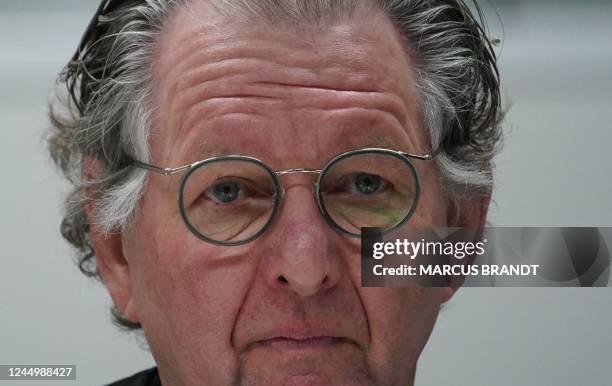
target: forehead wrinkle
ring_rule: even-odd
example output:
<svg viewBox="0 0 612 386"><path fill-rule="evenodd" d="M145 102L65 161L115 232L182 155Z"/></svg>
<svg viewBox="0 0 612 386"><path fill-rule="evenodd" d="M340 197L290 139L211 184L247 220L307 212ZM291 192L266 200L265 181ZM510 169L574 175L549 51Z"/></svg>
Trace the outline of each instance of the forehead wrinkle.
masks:
<svg viewBox="0 0 612 386"><path fill-rule="evenodd" d="M309 112L316 110L324 113L330 112L329 118L336 117L330 125L329 129L333 131L342 131L358 129L368 125L372 125L371 133L380 132L373 127L397 127L400 137L395 136L395 140L380 141L366 146L393 148L398 150L417 151L422 147L413 141L408 132L418 129L418 124L407 119L403 119L393 107L389 108L385 105L394 100L381 93L369 93L363 98L357 98L352 94L365 94L358 92L346 92L354 98L347 97L339 99L336 94L326 89L322 92L332 94L327 100L317 89L318 99L313 105L298 102L309 98L293 98L290 109L293 116L300 116L302 110ZM232 126L246 128L250 125L261 126L258 118L269 119L273 117L267 115L279 110L290 111L282 98L270 98L253 95L246 95L236 96L230 92L229 96L203 98L190 105L183 115L184 124L176 137L182 137L184 132L190 137L198 138L200 132L209 132L214 136L220 130L226 129ZM325 149L329 146L331 138L317 141L320 147ZM181 146L185 153L189 153L189 146ZM229 118L233 119L220 123L216 123L221 119ZM344 134L339 137L346 141L348 137ZM247 90L256 95L256 90ZM326 136L332 133L326 130ZM400 102L396 106L403 107ZM398 142L399 137L403 140Z"/></svg>
<svg viewBox="0 0 612 386"><path fill-rule="evenodd" d="M347 118L339 118L347 121L346 125L363 126L363 120L384 123L384 126L398 126L403 128L405 132L417 129L411 121L406 118L403 110L398 111L395 107L402 107L401 104L392 105L388 98L384 95L377 95L354 96L355 93L347 92L348 96L340 99L330 91L317 91L317 99L315 103L307 103L308 98L294 98L286 101L282 98L259 96L263 93L253 90L247 90L251 95L229 93L225 96L215 96L198 99L195 103L190 105L182 116L183 120L179 133L202 129L206 127L213 128L217 119L232 115L243 115L245 121L261 118L265 119L276 111L291 111L291 115L298 116L303 112L309 112L314 110L336 116L342 115Z"/></svg>
<svg viewBox="0 0 612 386"><path fill-rule="evenodd" d="M177 132L179 136L183 133L188 133L194 131L202 130L206 127L212 129L217 121L222 118L232 116L236 118L241 117L252 121L257 118L266 118L265 114L257 112L255 108L249 108L254 104L247 101L253 97L246 98L242 97L223 97L221 98L213 98L201 101L191 106L188 111L184 114L185 118L181 126ZM272 103L272 101L260 101L254 103Z"/></svg>
<svg viewBox="0 0 612 386"><path fill-rule="evenodd" d="M269 59L276 56L281 60L287 55L278 53L278 47L295 49L300 48L308 52L320 44L316 42L307 42L304 36L291 34L284 30L262 31L267 34L265 38L256 38L252 32L261 33L261 29L253 30L253 25L235 25L234 28L241 27L241 29L231 29L226 26L222 29L209 24L200 23L186 31L175 32L176 27L169 27L158 43L158 54L164 53L165 58L171 53L176 62L166 66L158 74L162 77L170 75L166 72L172 71L177 63L191 66L204 60L215 61L229 57L225 51L230 50L239 52L250 56ZM343 53L347 45L353 49L348 55L346 63L357 63L361 53L355 51L355 42L369 40L348 34L345 38L335 40L327 50L332 53ZM316 55L306 55L302 60L310 68L329 67L329 62L318 60ZM269 43L276 43L276 47L269 47Z"/></svg>
<svg viewBox="0 0 612 386"><path fill-rule="evenodd" d="M265 41L249 39L244 41L209 45L199 50L191 50L192 54L181 57L169 71L166 75L172 79L179 76L178 88L187 87L192 83L238 73L262 73L265 65L270 66L265 73L266 77L272 82L282 83L281 79L288 77L294 77L293 83L304 83L314 85L321 82L321 75L342 75L342 81L347 83L346 89L375 89L377 83L367 74L363 70L368 68L355 59L355 54L349 58L336 58L337 54L326 55L324 61L318 56L305 51L299 52L292 48L294 54L287 54L286 47L280 44L270 48L271 41Z"/></svg>
<svg viewBox="0 0 612 386"><path fill-rule="evenodd" d="M412 122L408 121L406 110L400 98L388 93L331 89L303 86L279 85L268 82L256 82L237 85L229 85L219 80L193 86L190 90L185 92L189 94L178 98L184 105L188 106L181 116L181 123L179 127L179 133L191 126L194 120L206 118L210 115L223 114L233 112L241 112L263 116L256 111L256 107L266 107L277 110L284 106L293 110L313 108L322 111L339 111L351 109L376 110L389 115L396 120L403 126L411 126Z"/></svg>
<svg viewBox="0 0 612 386"><path fill-rule="evenodd" d="M250 27L245 31L230 31L231 35L227 35L227 26L224 32L210 26L201 24L176 37L169 30L165 43L159 46L165 58L173 57L173 61L162 67L160 78L173 79L190 71L198 72L200 65L207 62L209 64L231 59L258 58L279 65L288 66L287 59L295 61L300 55L289 55L283 50L289 48L294 51L301 48L309 54L299 57L299 66L290 66L308 68L307 72L302 69L304 76L313 76L321 69L327 72L336 71L352 81L368 81L370 89L379 86L380 79L373 79L371 74L364 74L373 67L380 67L389 69L380 55L369 55L368 51L373 49L373 40L362 35L356 36L350 26L340 26L334 31L341 36L332 35L332 44L302 43L303 37L289 34L285 31L275 31L274 39L254 38ZM322 48L326 52L323 61L318 54ZM366 64L360 58L369 58ZM181 78L189 80L189 75ZM165 47L169 53L165 54ZM381 76L374 74L376 78ZM270 47L271 42L274 46Z"/></svg>
<svg viewBox="0 0 612 386"><path fill-rule="evenodd" d="M251 20L240 19L236 20L223 14L212 4L191 2L172 15L173 21L167 29L168 33L162 36L166 47L171 46L176 61L191 66L192 56L204 55L206 60L213 61L218 59L214 54L216 47L227 48L242 46L250 50L249 55L255 57L265 57L268 61L276 49L269 53L265 47L260 47L253 40L243 41L253 37L253 26L258 33L263 30L265 34L272 34L274 39L265 39L265 43L275 42L279 46L285 45L293 50L303 48L311 53L304 58L313 60L303 64L311 69L319 67L329 68L330 60L317 60L317 52L311 52L313 47L321 48L320 43L315 38L323 34L323 38L332 37L326 40L327 52L339 55L341 60L332 60L332 64L337 64L345 70L350 68L354 74L359 67L370 69L373 60L383 64L387 62L378 52L373 57L365 52L380 46L377 42L381 37L377 34L372 35L369 30L363 31L365 27L355 21L367 20L369 25L374 22L379 23L385 31L383 38L387 41L390 36L395 36L402 54L406 54L405 47L388 17L381 11L372 13L377 7L357 7L361 12L352 13L350 18L345 20L341 18L325 26L325 30L319 24L310 25L306 19L303 26L270 25L255 14ZM313 29L313 38L299 28ZM359 63L360 57L369 57L368 63ZM185 18L193 23L181 22L181 18ZM393 56L398 53L392 50L387 53ZM206 49L198 50L196 46L205 46ZM371 80L374 84L378 84L378 79ZM205 22L202 21L202 14L206 15ZM160 51L165 51L162 43ZM168 70L179 66L172 65ZM178 33L188 27L186 32ZM177 73L183 69L177 68Z"/></svg>
<svg viewBox="0 0 612 386"><path fill-rule="evenodd" d="M299 92L307 93L309 89L322 93L329 91L342 92L346 94L362 92L376 92L371 88L358 84L346 79L351 77L343 76L339 79L336 74L318 75L312 74L312 70L294 66L289 68L279 65L275 62L257 59L224 59L220 62L204 64L191 71L185 71L174 90L178 96L172 100L180 104L191 104L200 99L218 96L249 95L273 98L285 98ZM267 71L261 71L268 66ZM260 80L263 76L267 80Z"/></svg>
<svg viewBox="0 0 612 386"><path fill-rule="evenodd" d="M328 90L352 92L357 93L363 91L372 95L376 95L378 87L364 76L338 69L339 65L333 66L327 66L317 74L312 68L306 68L281 64L273 59L245 58L243 54L240 58L232 57L215 62L205 62L191 70L187 69L183 71L183 67L191 67L183 63L178 63L176 71L181 79L174 83L173 91L176 97L171 98L171 111L176 111L177 106L191 105L201 99L218 96L247 95L275 98L293 95L297 92L306 91L310 88L319 92ZM392 93L387 93L391 98L385 103L376 103L381 109L390 111L395 110L398 116L406 116L404 104L402 98ZM255 56L261 56L261 52L255 51ZM232 51L225 49L227 55ZM183 127L183 121L178 125ZM267 71L262 71L267 67Z"/></svg>
<svg viewBox="0 0 612 386"><path fill-rule="evenodd" d="M293 50L300 48L309 53L300 57L300 65L308 69L310 74L322 68L328 71L335 66L339 73L346 75L350 74L353 80L367 80L376 86L376 79L362 79L369 77L362 73L371 67L373 57L366 52L372 47L373 39L355 33L351 27L343 26L335 28L334 32L341 37L332 35L333 39L322 46L319 42L305 42L305 36L299 36L280 30L273 30L273 39L253 37L252 26L242 26L246 30L229 30L230 36L226 25L224 32L218 28L200 23L197 27L192 28L176 37L172 33L172 28L166 36L170 35L161 46L160 51L164 52L164 47L171 48L169 53L174 57L174 62L162 69L160 76L172 79L192 67L198 72L198 64L205 62L213 63L228 59L234 59L247 57L264 59L268 61L284 65L288 64L286 59L296 60L296 55L289 55L281 50L289 47ZM320 59L318 53L323 48L326 55L324 60ZM360 57L369 57L368 63L360 63ZM374 56L374 61L384 64L382 60ZM276 45L270 47L271 42Z"/></svg>
<svg viewBox="0 0 612 386"><path fill-rule="evenodd" d="M206 49L197 59L208 61L194 67L192 63L181 61L176 61L173 68L167 73L169 78L178 77L164 94L168 96L166 100L170 101L169 111L175 114L179 107L193 103L194 99L205 97L198 90L211 86L211 81L218 80L222 81L222 87L230 87L231 80L243 80L267 78L266 82L273 83L291 82L309 84L338 83L339 79L343 83L336 87L347 89L369 89L364 84L362 75L347 75L345 71L340 71L329 65L322 71L330 74L326 76L314 73L317 69L291 66L277 62L262 50L258 51L256 47L252 47L248 50L252 57L246 59L243 47L232 47L222 46L217 52ZM178 113L172 120L172 126L183 126L180 118L182 114ZM214 62L214 56L220 56L224 54L225 58ZM338 78L333 72L342 72L342 77ZM271 50L277 56L281 56L275 50ZM197 91L192 94L190 90Z"/></svg>
<svg viewBox="0 0 612 386"><path fill-rule="evenodd" d="M173 126L178 127L178 135L191 125L193 117L212 100L225 97L229 98L242 97L253 99L285 99L296 96L300 97L313 96L320 101L325 101L328 109L343 107L352 102L357 107L377 106L382 111L396 115L400 122L406 123L406 109L400 98L392 94L373 91L363 85L350 85L326 86L325 84L338 84L337 77L330 74L329 80L319 76L312 76L310 70L299 68L276 68L276 63L263 60L243 59L239 60L228 60L216 63L206 64L194 71L185 73L174 89L175 97L169 98L171 102L170 111L174 113ZM249 74L259 72L266 64L275 68L267 72L275 75L267 76L268 79L279 78L279 82L271 80L249 82L249 78L259 78L258 74ZM300 104L300 100L309 100L305 98L294 98L297 102L290 103L292 107L299 108L309 106ZM307 83L317 83L312 86ZM254 112L249 107L248 112ZM294 85L289 82L298 82Z"/></svg>
<svg viewBox="0 0 612 386"><path fill-rule="evenodd" d="M351 117L330 120L329 130L312 130L313 134L317 136L317 148L320 152L305 151L313 165L319 165L321 160L340 153L339 148L343 151L366 147L379 147L412 152L419 150L417 144L404 128L398 125L397 119L388 115L381 115L378 109L367 109L349 108ZM217 114L218 119L223 119L224 123L216 123L217 119L202 119L188 132L180 152L185 159L192 160L190 143L202 143L202 133L206 132L210 134L206 139L218 145L225 143L224 138L239 138L243 140L231 140L229 147L225 146L228 152L254 156L265 156L266 160L274 158L274 162L278 162L273 156L275 152L275 146L287 146L287 141L279 142L269 139L262 142L262 138L274 138L282 128L277 126L271 127L264 121L234 119L235 114ZM358 114L363 113L367 114L370 110L377 114L361 119ZM299 134L295 133L291 137L298 138Z"/></svg>

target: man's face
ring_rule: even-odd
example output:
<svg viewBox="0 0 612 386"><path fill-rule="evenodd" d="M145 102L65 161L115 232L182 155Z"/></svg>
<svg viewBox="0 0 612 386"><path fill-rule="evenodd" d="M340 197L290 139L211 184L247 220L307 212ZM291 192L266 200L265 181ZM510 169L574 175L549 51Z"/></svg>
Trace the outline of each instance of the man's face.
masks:
<svg viewBox="0 0 612 386"><path fill-rule="evenodd" d="M428 337L447 289L361 289L359 241L335 232L322 218L312 192L314 177L306 173L280 177L285 193L282 205L272 226L257 240L241 246L213 246L193 236L182 221L176 200L179 178L151 174L133 231L123 236L122 249L129 267L129 295L132 307L126 316L141 321L165 385L361 385L397 385L410 383L418 357ZM173 168L215 155L236 154L257 157L275 170L304 167L317 169L335 155L353 149L376 146L418 153L429 152L429 142L420 118L411 60L387 19L364 13L330 26L272 27L257 23L245 24L230 23L196 4L188 10L177 12L163 31L155 71L155 123L150 140L153 163ZM419 205L408 226L446 225L447 211L434 165L416 162L423 189Z"/></svg>

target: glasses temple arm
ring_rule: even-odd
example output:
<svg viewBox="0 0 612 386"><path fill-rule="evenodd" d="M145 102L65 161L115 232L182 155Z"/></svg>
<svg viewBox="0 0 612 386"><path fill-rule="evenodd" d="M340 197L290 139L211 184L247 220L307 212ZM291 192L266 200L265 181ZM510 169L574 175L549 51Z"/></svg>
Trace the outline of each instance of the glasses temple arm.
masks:
<svg viewBox="0 0 612 386"><path fill-rule="evenodd" d="M187 169L192 165L185 165L180 167L174 168L164 168L149 164L134 160L132 162L132 166L151 171L160 174L165 175L169 175L177 173Z"/></svg>
<svg viewBox="0 0 612 386"><path fill-rule="evenodd" d="M432 161L439 151L437 150L433 152L428 154L421 155L403 152L402 153L403 155L407 157L426 161Z"/></svg>

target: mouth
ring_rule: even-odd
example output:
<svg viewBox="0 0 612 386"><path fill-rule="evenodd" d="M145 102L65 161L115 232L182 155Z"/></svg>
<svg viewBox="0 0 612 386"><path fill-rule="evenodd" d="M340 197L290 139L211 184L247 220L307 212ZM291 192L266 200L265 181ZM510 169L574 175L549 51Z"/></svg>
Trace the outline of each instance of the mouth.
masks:
<svg viewBox="0 0 612 386"><path fill-rule="evenodd" d="M258 342L261 346L281 350L294 350L298 351L300 350L317 349L332 348L343 343L347 343L347 339L339 337L327 336L317 336L302 338L279 336L268 339L262 340Z"/></svg>
<svg viewBox="0 0 612 386"><path fill-rule="evenodd" d="M357 349L361 350L366 349L354 337L348 334L338 323L317 321L317 323L306 324L301 322L279 323L260 330L251 332L244 340L244 346L238 345L240 352L248 352L254 349L263 349L270 353L275 352L282 355L304 355L329 353L339 350L343 351Z"/></svg>

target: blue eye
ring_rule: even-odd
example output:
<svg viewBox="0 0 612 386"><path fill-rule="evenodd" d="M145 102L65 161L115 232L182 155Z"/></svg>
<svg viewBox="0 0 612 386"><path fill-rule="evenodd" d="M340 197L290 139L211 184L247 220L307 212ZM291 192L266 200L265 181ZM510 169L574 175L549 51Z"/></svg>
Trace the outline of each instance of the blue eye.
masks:
<svg viewBox="0 0 612 386"><path fill-rule="evenodd" d="M394 186L389 181L379 175L361 172L356 173L350 173L340 176L333 176L332 180L325 183L326 184L325 189L326 194L350 194L354 196L368 196L380 193L383 193Z"/></svg>
<svg viewBox="0 0 612 386"><path fill-rule="evenodd" d="M220 203L230 203L234 201L240 197L242 192L242 187L238 182L234 181L221 181L209 189L206 195Z"/></svg>
<svg viewBox="0 0 612 386"><path fill-rule="evenodd" d="M355 175L352 183L353 184L352 189L361 194L367 195L375 193L381 189L382 184L381 177L376 175L368 174L364 173L360 173Z"/></svg>

